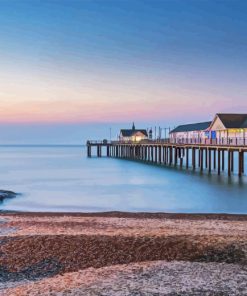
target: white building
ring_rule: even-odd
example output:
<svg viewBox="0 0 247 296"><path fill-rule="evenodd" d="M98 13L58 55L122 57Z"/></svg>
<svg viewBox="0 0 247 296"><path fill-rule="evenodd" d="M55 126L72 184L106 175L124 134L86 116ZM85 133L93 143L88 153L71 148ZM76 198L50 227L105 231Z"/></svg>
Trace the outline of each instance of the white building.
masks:
<svg viewBox="0 0 247 296"><path fill-rule="evenodd" d="M133 124L132 129L121 129L120 131L119 140L123 142L139 142L142 140L148 139L148 137L147 130L143 129L136 129L134 123Z"/></svg>
<svg viewBox="0 0 247 296"><path fill-rule="evenodd" d="M174 129L170 132L170 141L173 143L201 143L209 138L210 135L208 130L210 126L211 122L212 121L208 122L194 123L192 124L180 125Z"/></svg>
<svg viewBox="0 0 247 296"><path fill-rule="evenodd" d="M247 145L247 114L225 114L219 113L215 115L214 119L211 124L209 129L210 131L210 139L211 137L213 143L215 142L221 144L237 144L241 145L243 144Z"/></svg>

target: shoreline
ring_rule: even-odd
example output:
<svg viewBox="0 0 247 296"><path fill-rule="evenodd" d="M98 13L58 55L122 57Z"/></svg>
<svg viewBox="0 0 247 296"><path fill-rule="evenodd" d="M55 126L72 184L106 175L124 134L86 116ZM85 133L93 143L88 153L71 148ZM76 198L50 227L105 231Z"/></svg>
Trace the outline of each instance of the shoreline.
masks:
<svg viewBox="0 0 247 296"><path fill-rule="evenodd" d="M194 220L215 220L238 221L247 221L247 214L239 214L217 213L178 213L156 212L129 212L117 211L95 212L38 212L20 211L16 211L0 210L0 216L6 216L10 215L15 216L28 216L33 217L31 216L44 217L61 217L65 216L78 217L99 217L120 218L124 218L147 219L178 219L185 220L189 219Z"/></svg>

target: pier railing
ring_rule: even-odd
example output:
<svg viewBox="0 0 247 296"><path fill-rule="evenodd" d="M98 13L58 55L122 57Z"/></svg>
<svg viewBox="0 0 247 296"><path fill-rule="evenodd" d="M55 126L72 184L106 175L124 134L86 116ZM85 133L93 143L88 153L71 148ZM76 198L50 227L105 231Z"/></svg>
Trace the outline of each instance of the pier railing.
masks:
<svg viewBox="0 0 247 296"><path fill-rule="evenodd" d="M197 145L218 146L230 146L228 147L235 146L247 146L247 138L221 138L213 139L193 138L195 139L187 138L171 138L169 139L152 139L154 140L147 139L139 141L121 141L117 140L113 141L106 140L106 139L101 141L95 140L89 140L87 141L87 145L95 146L100 145L106 146L110 145L125 144L133 145L138 144L166 144Z"/></svg>
<svg viewBox="0 0 247 296"><path fill-rule="evenodd" d="M194 144L205 145L224 146L246 146L247 144L247 139L245 138L237 138L234 137L230 138L218 138L214 139L200 138L182 138L170 139L169 143L174 144Z"/></svg>
<svg viewBox="0 0 247 296"><path fill-rule="evenodd" d="M107 140L106 139L101 141L97 140L89 140L87 141L87 145L105 145L128 144L132 145L139 144L178 144L184 145L182 144L189 145L204 145L211 146L209 145L216 146L247 146L247 138L243 138L239 137L237 138L233 138L229 137L231 138L219 138L215 139L197 138L181 138L159 139L146 139L139 141L123 141L115 140L111 141Z"/></svg>

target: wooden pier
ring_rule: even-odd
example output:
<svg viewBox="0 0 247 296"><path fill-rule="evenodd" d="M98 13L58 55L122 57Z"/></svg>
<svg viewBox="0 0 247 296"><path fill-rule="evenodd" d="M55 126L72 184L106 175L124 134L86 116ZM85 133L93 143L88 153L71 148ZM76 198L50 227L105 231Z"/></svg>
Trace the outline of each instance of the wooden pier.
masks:
<svg viewBox="0 0 247 296"><path fill-rule="evenodd" d="M184 167L188 170L190 166L195 171L198 167L201 172L207 170L210 174L214 169L219 176L227 167L228 177L232 174L235 166L237 166L238 176L241 177L244 172L244 153L247 152L247 145L240 145L242 146L234 145L197 144L179 143L170 143L169 140L159 141L144 141L140 143L112 141L111 142L105 141L87 141L87 156L92 157L93 148L96 148L96 157L102 157L103 148L105 148L106 152L104 156L125 159L143 161L141 162L170 166L177 166ZM238 160L236 164L234 162L234 158L235 154L238 154Z"/></svg>

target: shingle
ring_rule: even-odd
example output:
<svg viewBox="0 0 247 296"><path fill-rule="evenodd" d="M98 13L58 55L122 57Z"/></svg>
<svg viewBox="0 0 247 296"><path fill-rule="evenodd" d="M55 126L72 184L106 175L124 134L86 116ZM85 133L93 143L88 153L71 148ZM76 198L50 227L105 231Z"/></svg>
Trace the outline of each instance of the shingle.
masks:
<svg viewBox="0 0 247 296"><path fill-rule="evenodd" d="M147 134L147 131L144 129L134 129L136 130L130 129L121 129L120 132L121 133L123 137L130 137L135 133L140 132L144 134L145 136L149 136Z"/></svg>
<svg viewBox="0 0 247 296"><path fill-rule="evenodd" d="M220 113L218 114L217 114L220 119L226 128L247 128L247 114L224 114Z"/></svg>
<svg viewBox="0 0 247 296"><path fill-rule="evenodd" d="M171 131L170 133L182 132L197 131L205 130L210 126L211 122L202 122L200 123L195 123L183 125L180 125Z"/></svg>

